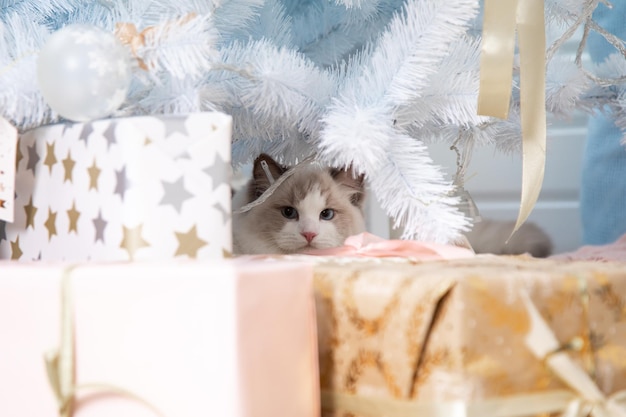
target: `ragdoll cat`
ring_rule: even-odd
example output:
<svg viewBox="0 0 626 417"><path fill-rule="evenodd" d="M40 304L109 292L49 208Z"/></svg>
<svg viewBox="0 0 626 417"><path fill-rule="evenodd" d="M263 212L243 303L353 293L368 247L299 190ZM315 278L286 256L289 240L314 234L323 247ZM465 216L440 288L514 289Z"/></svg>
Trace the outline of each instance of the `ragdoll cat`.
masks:
<svg viewBox="0 0 626 417"><path fill-rule="evenodd" d="M552 242L550 238L540 227L533 223L524 223L516 233L511 238L507 244L506 241L509 237L513 229L515 221L501 221L490 219L486 219L475 224L471 232L466 235L472 247L476 253L506 254L510 255L527 253L535 257L544 258L550 256L552 252Z"/></svg>
<svg viewBox="0 0 626 417"><path fill-rule="evenodd" d="M364 186L363 176L354 177L350 168L346 170L323 168L313 164L301 168L283 182L266 201L246 212L233 214L233 245L235 254L285 254L302 252L311 249L322 249L341 246L347 237L365 231L365 222L363 214ZM235 194L232 207L235 211L242 206L255 200L276 180L290 168L277 164L272 158L262 153L254 162L252 178L247 185ZM271 181L263 167L264 163L272 178Z"/></svg>

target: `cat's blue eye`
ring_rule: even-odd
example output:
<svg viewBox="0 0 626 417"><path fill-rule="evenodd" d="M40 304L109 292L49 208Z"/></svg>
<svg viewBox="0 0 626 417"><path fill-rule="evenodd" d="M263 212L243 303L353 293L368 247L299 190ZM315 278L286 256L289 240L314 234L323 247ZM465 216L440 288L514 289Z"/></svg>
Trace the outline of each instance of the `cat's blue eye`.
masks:
<svg viewBox="0 0 626 417"><path fill-rule="evenodd" d="M320 219L325 220L331 220L333 217L334 219L335 212L333 209L325 209L320 212Z"/></svg>
<svg viewBox="0 0 626 417"><path fill-rule="evenodd" d="M297 219L298 215L298 213L296 209L292 207L282 207L281 209L281 213L285 218L290 219Z"/></svg>

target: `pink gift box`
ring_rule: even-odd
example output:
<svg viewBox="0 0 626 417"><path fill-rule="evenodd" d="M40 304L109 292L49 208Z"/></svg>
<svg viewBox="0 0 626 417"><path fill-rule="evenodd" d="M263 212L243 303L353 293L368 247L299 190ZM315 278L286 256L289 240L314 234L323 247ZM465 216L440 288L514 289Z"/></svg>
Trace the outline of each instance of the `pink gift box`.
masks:
<svg viewBox="0 0 626 417"><path fill-rule="evenodd" d="M224 416L319 417L319 387L315 319L312 291L312 269L305 264L244 261L203 261L199 262L92 264L79 265L69 272L66 264L23 264L0 262L0 414L6 416L59 416L59 406L48 379L44 362L44 353L61 346L61 288L64 283L72 299L75 337L75 383L78 388L73 417L117 416L150 417L158 415L151 407L168 417ZM133 395L122 395L99 390L103 384L125 390ZM85 384L95 384L95 390L85 389ZM146 400L148 406L132 396Z"/></svg>

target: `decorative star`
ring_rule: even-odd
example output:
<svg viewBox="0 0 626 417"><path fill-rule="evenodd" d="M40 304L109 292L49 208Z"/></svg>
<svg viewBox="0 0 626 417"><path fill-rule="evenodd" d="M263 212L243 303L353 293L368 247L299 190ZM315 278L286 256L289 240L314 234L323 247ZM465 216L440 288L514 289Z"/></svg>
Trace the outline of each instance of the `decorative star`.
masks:
<svg viewBox="0 0 626 417"><path fill-rule="evenodd" d="M6 229L6 222L1 220L0 221L0 244L3 240L7 240Z"/></svg>
<svg viewBox="0 0 626 417"><path fill-rule="evenodd" d="M103 133L103 136L107 142L107 149L109 149L112 144L116 143L116 139L115 132L116 122L114 121L110 121L110 123Z"/></svg>
<svg viewBox="0 0 626 417"><path fill-rule="evenodd" d="M175 256L186 255L192 258L197 258L197 252L200 248L209 244L209 243L201 239L197 235L197 230L195 224L188 232L184 233L179 232L175 232L177 238L179 243Z"/></svg>
<svg viewBox="0 0 626 417"><path fill-rule="evenodd" d="M35 174L36 166L40 159L39 155L38 155L36 147L36 143L35 143L31 146L27 147L28 151L28 155L27 170L32 170L33 174L34 176Z"/></svg>
<svg viewBox="0 0 626 417"><path fill-rule="evenodd" d="M191 153L187 150L185 151L176 157L178 159L192 159L192 157Z"/></svg>
<svg viewBox="0 0 626 417"><path fill-rule="evenodd" d="M67 211L67 212L69 219L69 228L68 233L72 232L73 231L77 233L78 233L77 227L77 223L81 213L77 210L76 209L75 205L75 201L73 201L71 209Z"/></svg>
<svg viewBox="0 0 626 417"><path fill-rule="evenodd" d="M35 216L37 212L38 208L37 207L33 205L33 200L32 196L31 196L28 204L24 206L24 208L26 215L26 227L27 229L30 225L34 230L35 228Z"/></svg>
<svg viewBox="0 0 626 417"><path fill-rule="evenodd" d="M7 201L2 199L0 199L0 208L6 208L6 206L5 206Z"/></svg>
<svg viewBox="0 0 626 417"><path fill-rule="evenodd" d="M65 174L64 175L64 182L67 181L73 182L73 169L76 163L71 157L71 150L69 150L66 158L62 160L63 165Z"/></svg>
<svg viewBox="0 0 626 417"><path fill-rule="evenodd" d="M232 258L233 256L232 252L223 248L222 249L222 254L223 258L229 259L227 258Z"/></svg>
<svg viewBox="0 0 626 417"><path fill-rule="evenodd" d="M51 211L50 207L49 210L48 218L44 224L49 234L49 241L53 235L57 235L56 224L56 217L57 213Z"/></svg>
<svg viewBox="0 0 626 417"><path fill-rule="evenodd" d="M189 134L185 124L185 120L183 120L176 118L172 118L164 121L165 129L165 138L169 138L172 134L177 132L185 136L189 136Z"/></svg>
<svg viewBox="0 0 626 417"><path fill-rule="evenodd" d="M94 243L98 241L99 240L103 242L104 244L104 230L106 227L108 222L103 219L102 216L101 211L99 211L98 216L98 217L92 220L94 224L95 230L95 238Z"/></svg>
<svg viewBox="0 0 626 417"><path fill-rule="evenodd" d="M65 132L69 129L73 127L74 127L74 123L70 122L65 122L67 123L63 123L62 135L65 135Z"/></svg>
<svg viewBox="0 0 626 417"><path fill-rule="evenodd" d="M98 190L98 179L101 172L101 171L102 170L97 167L95 159L94 158L93 164L92 166L88 168L89 178L90 176L90 181L89 190L94 189Z"/></svg>
<svg viewBox="0 0 626 417"><path fill-rule="evenodd" d="M179 214L182 207L183 202L194 195L190 193L184 188L183 177L180 177L177 181L173 183L169 183L163 182L164 191L164 195L162 199L159 204L163 205L168 204L172 205Z"/></svg>
<svg viewBox="0 0 626 417"><path fill-rule="evenodd" d="M222 215L222 223L226 223L229 218L230 220L231 215L230 211L223 208L222 204L220 202L216 202L211 206L215 209Z"/></svg>
<svg viewBox="0 0 626 417"><path fill-rule="evenodd" d="M12 260L16 260L20 259L23 254L23 253L19 245L19 234L16 238L15 242L10 242L11 248L11 258Z"/></svg>
<svg viewBox="0 0 626 417"><path fill-rule="evenodd" d="M141 235L143 225L140 224L136 227L131 229L123 225L123 234L124 236L120 245L121 248L127 250L130 260L133 260L136 252L141 248L150 246L149 242L145 241Z"/></svg>
<svg viewBox="0 0 626 417"><path fill-rule="evenodd" d="M16 170L18 167L20 162L23 158L23 155L21 151L21 148L18 143L16 155Z"/></svg>
<svg viewBox="0 0 626 417"><path fill-rule="evenodd" d="M49 167L49 172L51 173L52 168L58 161L54 153L54 149L55 143L53 142L51 143L47 143L46 146L46 156L43 164Z"/></svg>
<svg viewBox="0 0 626 417"><path fill-rule="evenodd" d="M217 189L222 183L229 187L231 172L231 164L223 160L219 154L216 155L213 165L208 166L203 170L212 180L212 190Z"/></svg>
<svg viewBox="0 0 626 417"><path fill-rule="evenodd" d="M93 132L93 124L91 123L86 123L82 125L84 126L83 127L79 136L79 140L82 140L86 142L89 137Z"/></svg>
<svg viewBox="0 0 626 417"><path fill-rule="evenodd" d="M119 194L121 199L124 200L125 193L129 187L127 187L126 166L125 166L119 171L115 171L116 179L116 184L114 194Z"/></svg>

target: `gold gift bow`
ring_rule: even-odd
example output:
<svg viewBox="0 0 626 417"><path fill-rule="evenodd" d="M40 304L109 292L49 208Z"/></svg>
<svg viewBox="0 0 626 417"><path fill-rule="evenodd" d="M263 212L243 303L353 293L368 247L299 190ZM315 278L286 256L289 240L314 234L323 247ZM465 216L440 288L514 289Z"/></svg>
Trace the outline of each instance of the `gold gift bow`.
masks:
<svg viewBox="0 0 626 417"><path fill-rule="evenodd" d="M529 315L530 329L525 338L525 342L531 352L539 359L544 361L550 368L571 390L559 390L530 394L515 395L498 398L468 402L462 400L434 402L416 401L388 398L379 398L327 391L321 391L322 409L339 410L363 417L415 417L419 416L434 417L518 417L557 412L562 413L562 417L626 417L626 390L618 391L607 398L585 371L580 368L567 354L561 350L559 342L526 293L522 291L521 298Z"/></svg>
<svg viewBox="0 0 626 417"><path fill-rule="evenodd" d="M520 100L523 148L522 186L520 207L517 220L512 235L523 224L530 214L538 198L543 182L546 158L545 66L546 68L544 8L543 0L485 0L480 67L480 82L478 100L478 114L507 119L510 103L516 27L519 35L520 65Z"/></svg>
<svg viewBox="0 0 626 417"><path fill-rule="evenodd" d="M44 355L48 379L57 400L59 411L59 417L72 417L78 391L89 390L99 393L114 394L128 398L138 402L150 409L157 415L161 417L165 416L161 411L147 401L127 390L113 385L102 383L94 383L77 385L75 379L75 341L73 311L73 300L71 288L71 273L78 265L72 265L63 270L61 282L61 332L59 348L52 350Z"/></svg>
<svg viewBox="0 0 626 417"><path fill-rule="evenodd" d="M148 26L139 33L134 23L116 23L114 34L123 44L130 46L133 55L137 61L140 68L147 71L149 69L145 62L139 56L138 52L141 47L145 46L145 41L147 36L151 36L160 27ZM197 13L189 13L181 18L174 21L166 22L162 28L164 31L168 31L173 25L184 25L197 16Z"/></svg>

